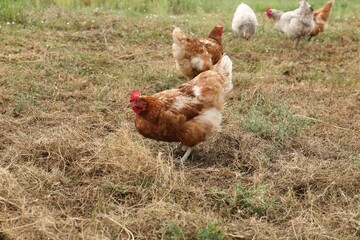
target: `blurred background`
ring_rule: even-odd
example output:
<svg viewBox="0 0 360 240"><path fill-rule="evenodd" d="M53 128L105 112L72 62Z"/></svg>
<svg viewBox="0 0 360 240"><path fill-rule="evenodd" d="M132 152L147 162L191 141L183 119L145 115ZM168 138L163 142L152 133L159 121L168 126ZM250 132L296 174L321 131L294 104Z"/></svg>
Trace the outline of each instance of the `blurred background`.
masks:
<svg viewBox="0 0 360 240"><path fill-rule="evenodd" d="M230 13L234 12L237 6L241 1L237 0L228 0L222 1L220 5L218 0L135 0L131 1L127 0L0 0L0 21L6 22L10 22L14 21L19 23L23 23L30 20L29 12L40 11L50 8L60 8L83 11L91 11L112 12L113 14L132 15L150 14L167 15L193 14L200 13ZM295 0L259 0L255 1L243 1L248 4L257 12L263 11L268 7L276 8L284 10L291 10L297 8L299 2ZM360 11L360 0L337 0L332 13L339 15L344 15L344 13L351 16L357 16ZM323 5L326 0L311 0L310 3L315 9Z"/></svg>

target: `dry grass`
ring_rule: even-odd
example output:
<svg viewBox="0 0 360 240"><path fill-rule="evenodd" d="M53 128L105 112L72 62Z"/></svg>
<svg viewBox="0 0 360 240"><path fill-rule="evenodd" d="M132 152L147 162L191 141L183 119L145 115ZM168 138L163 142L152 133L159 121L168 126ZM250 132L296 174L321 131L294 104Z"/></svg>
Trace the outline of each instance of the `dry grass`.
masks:
<svg viewBox="0 0 360 240"><path fill-rule="evenodd" d="M164 17L150 15L135 18L95 13L69 12L57 9L50 9L40 15L34 14L28 18L33 20L24 26L12 25L2 27L0 59L0 101L1 105L0 132L0 239L222 239L283 239L358 239L360 234L360 106L359 59L358 55L360 19L351 17L332 21L328 31L320 35L314 43L302 42L300 48L292 50L292 43L274 30L272 23L260 16L261 28L249 43L234 37L227 26L223 41L226 51L234 61L234 91L230 94L224 114L223 130L208 142L199 146L183 168L175 161L174 144L160 143L142 138L135 130L133 124L133 113L126 108L129 90L137 88L148 94L175 86L185 80L176 70L171 53L171 32L174 24L198 36L206 34L219 20L229 24L232 15L208 15Z"/></svg>

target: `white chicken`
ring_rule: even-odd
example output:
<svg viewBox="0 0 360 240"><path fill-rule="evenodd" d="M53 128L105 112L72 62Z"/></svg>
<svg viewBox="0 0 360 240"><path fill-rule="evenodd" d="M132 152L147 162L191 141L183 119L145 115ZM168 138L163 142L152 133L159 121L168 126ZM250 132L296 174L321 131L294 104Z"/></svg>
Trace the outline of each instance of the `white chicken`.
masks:
<svg viewBox="0 0 360 240"><path fill-rule="evenodd" d="M295 40L295 47L297 46L301 38L309 35L314 27L315 23L313 19L313 10L309 3L307 3L307 0L301 0L299 8L292 11L285 12L278 10L270 8L266 9L266 14L268 18L273 19L275 23L275 27L280 31L284 33L290 38Z"/></svg>
<svg viewBox="0 0 360 240"><path fill-rule="evenodd" d="M258 23L256 16L254 12L247 4L243 3L241 3L237 8L234 15L232 22L232 29L234 33L241 35L244 39L249 40L251 36L255 33Z"/></svg>

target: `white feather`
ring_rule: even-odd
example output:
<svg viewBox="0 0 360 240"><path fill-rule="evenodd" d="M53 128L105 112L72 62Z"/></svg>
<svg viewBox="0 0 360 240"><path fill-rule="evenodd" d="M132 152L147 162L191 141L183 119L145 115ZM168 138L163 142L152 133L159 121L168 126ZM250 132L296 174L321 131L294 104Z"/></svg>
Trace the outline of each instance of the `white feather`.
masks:
<svg viewBox="0 0 360 240"><path fill-rule="evenodd" d="M201 43L212 45L215 44L207 39L199 39Z"/></svg>
<svg viewBox="0 0 360 240"><path fill-rule="evenodd" d="M241 3L237 8L232 21L232 31L242 36L247 39L255 33L258 22L256 16L254 12L247 4Z"/></svg>
<svg viewBox="0 0 360 240"><path fill-rule="evenodd" d="M209 108L198 116L196 118L197 121L208 123L210 122L213 128L212 127L211 132L216 131L220 131L221 129L221 125L220 127L222 116L221 112L215 108Z"/></svg>
<svg viewBox="0 0 360 240"><path fill-rule="evenodd" d="M172 107L177 108L175 109L180 110L184 107L190 104L194 104L198 103L198 100L195 98L188 96L187 96L180 95L176 97L174 103L173 101Z"/></svg>
<svg viewBox="0 0 360 240"><path fill-rule="evenodd" d="M312 13L310 4L309 4L304 0L300 3L300 7L292 11L284 12L277 10L273 9L272 11L276 14L281 14L277 22L276 20L275 26L278 30L286 34L289 38L294 39L300 38L309 34L313 28L315 24Z"/></svg>
<svg viewBox="0 0 360 240"><path fill-rule="evenodd" d="M184 57L184 55L185 55L183 50L177 43L173 43L172 48L174 58L176 59Z"/></svg>
<svg viewBox="0 0 360 240"><path fill-rule="evenodd" d="M226 55L223 55L222 59L216 64L213 70L218 72L222 74L225 78L225 88L224 86L225 93L227 93L231 91L233 87L232 80L232 62L230 58Z"/></svg>
<svg viewBox="0 0 360 240"><path fill-rule="evenodd" d="M197 85L196 84L193 88L193 91L196 98L197 96L197 98L201 96L201 87Z"/></svg>
<svg viewBox="0 0 360 240"><path fill-rule="evenodd" d="M196 56L197 57L193 57L191 60L191 64L193 69L195 69L199 71L202 69L203 69L204 65L204 62L200 57Z"/></svg>

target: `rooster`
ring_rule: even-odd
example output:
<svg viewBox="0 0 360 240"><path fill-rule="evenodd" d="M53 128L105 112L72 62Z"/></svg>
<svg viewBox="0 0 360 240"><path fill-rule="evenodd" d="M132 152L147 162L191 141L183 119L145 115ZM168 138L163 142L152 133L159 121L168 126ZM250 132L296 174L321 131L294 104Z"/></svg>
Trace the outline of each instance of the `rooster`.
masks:
<svg viewBox="0 0 360 240"><path fill-rule="evenodd" d="M196 76L200 73L209 70L213 65L217 63L223 54L222 37L224 26L220 23L214 27L210 33L207 38L198 38L185 35L178 27L175 27L172 34L173 39L172 52L176 62L176 66L179 71L184 75L190 79L194 78Z"/></svg>
<svg viewBox="0 0 360 240"><path fill-rule="evenodd" d="M187 159L195 145L206 140L219 130L222 117L221 111L224 106L224 97L232 88L232 62L228 56L224 55L220 61L214 66L213 70L203 72L193 79L173 89L163 91L150 96L142 96L138 90L133 90L130 95L130 106L136 114L135 122L135 126L138 132L145 137L159 141L174 142L179 142L184 146L188 148L181 160L182 164Z"/></svg>
<svg viewBox="0 0 360 240"><path fill-rule="evenodd" d="M333 5L335 1L336 0L329 0L324 6L318 9L313 12L313 18L315 22L315 25L310 34L309 41L310 41L312 37L317 36L319 33L324 31L328 20L330 16Z"/></svg>
<svg viewBox="0 0 360 240"><path fill-rule="evenodd" d="M306 0L301 0L299 8L292 11L285 12L278 10L270 8L266 8L266 13L267 17L275 21L275 27L280 31L286 34L290 38L295 40L295 47L297 46L301 38L309 35L313 28L315 24L313 18L313 11L312 7L308 4Z"/></svg>
<svg viewBox="0 0 360 240"><path fill-rule="evenodd" d="M241 3L237 8L232 21L232 31L242 36L244 39L249 40L250 38L255 32L258 24L256 16L254 12L247 4Z"/></svg>

